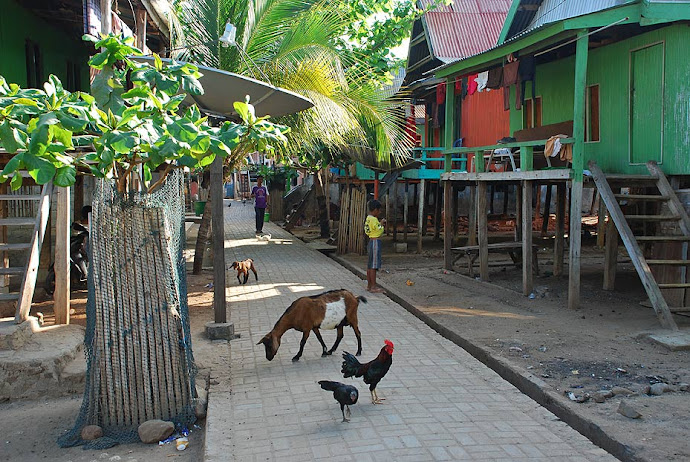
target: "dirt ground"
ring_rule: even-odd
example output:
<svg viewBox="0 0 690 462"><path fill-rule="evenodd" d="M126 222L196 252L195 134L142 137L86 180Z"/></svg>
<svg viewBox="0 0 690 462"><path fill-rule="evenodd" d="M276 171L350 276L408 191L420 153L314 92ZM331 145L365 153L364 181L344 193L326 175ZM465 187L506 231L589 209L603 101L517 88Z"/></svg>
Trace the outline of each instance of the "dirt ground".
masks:
<svg viewBox="0 0 690 462"><path fill-rule="evenodd" d="M581 309L574 311L567 309L567 275L558 279L552 275L552 252L546 240L540 254L541 276L535 278L535 299L522 296L522 270L510 265L508 256L490 254L492 264L506 260L506 266L490 268L491 285L468 278L466 266L460 261L454 272L443 271L442 243L425 240L423 255L393 253L392 238L384 239L383 269L379 273L380 280L388 287L439 322L474 344L485 348L524 375L532 374L544 381L549 388L563 397L562 401L574 411L599 425L611 436L634 451L636 456L649 460L690 460L690 393L676 392L653 396L638 393L646 386L660 381L676 386L690 381L690 351L670 351L650 341L645 334L662 331L652 309L639 304L647 298L624 248L620 250L615 293L601 290L603 278L603 252L595 249L593 239L585 240L583 252ZM621 385L637 393L631 397L615 396L600 404L591 400L581 403L571 401L564 395L570 391L577 397ZM635 421L615 412L623 398L643 416ZM366 268L366 257L349 255L345 259L362 269ZM316 237L313 229L304 229L295 233L308 240ZM690 328L690 318L675 317L681 329ZM411 253L416 246L413 235L407 243Z"/></svg>
<svg viewBox="0 0 690 462"><path fill-rule="evenodd" d="M57 461L102 461L143 462L183 461L196 462L203 459L205 420L197 421L197 428L192 428L189 436L190 444L184 452L177 451L174 443L164 445L126 444L103 450L85 450L81 447L61 449L56 442L57 438L74 426L83 398L79 395L64 398L0 403L0 436L0 461L29 462L42 460ZM196 334L203 331L203 324L212 318L212 291L204 286L213 278L210 270L204 270L203 274L196 276L188 274L188 298L193 334L193 347L200 339ZM74 291L72 295L72 308L71 323L85 325L86 291ZM31 315L42 311L47 325L53 323L52 301L46 297L41 289L37 289L38 302L33 305ZM205 380L203 355L196 355L197 365L200 371L197 377L197 384ZM193 246L195 235L188 237L188 244ZM189 257L193 251L187 251Z"/></svg>

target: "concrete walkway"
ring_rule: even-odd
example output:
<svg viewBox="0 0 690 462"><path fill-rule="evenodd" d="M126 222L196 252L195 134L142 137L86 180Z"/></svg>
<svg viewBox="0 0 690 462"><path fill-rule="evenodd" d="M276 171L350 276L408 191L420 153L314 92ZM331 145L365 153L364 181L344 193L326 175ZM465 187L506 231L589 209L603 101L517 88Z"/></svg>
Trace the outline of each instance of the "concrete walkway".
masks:
<svg viewBox="0 0 690 462"><path fill-rule="evenodd" d="M317 339L312 335L298 364L291 361L299 346L300 332L287 331L275 360L267 362L263 345L256 345L295 298L331 289L345 288L357 294L365 294L364 281L271 223L263 229L272 235L271 242L259 241L254 237L253 207L236 202L226 210L226 256L228 264L237 259L254 258L260 279L240 287L232 271L228 273L229 316L241 338L230 342L227 370L212 370L205 448L206 461L294 461L317 460L339 461L514 460L603 461L615 459L555 417L454 344L446 340L387 297L367 294L369 304L360 304L359 320L363 338L362 362L374 359L386 338L396 343L392 368L376 389L386 400L384 405L370 405L368 387L360 380L342 379L340 351L356 351L356 339L348 327L338 354L323 359ZM351 423L341 423L341 412L331 393L321 390L316 381L326 379L356 384L360 391L360 402L352 408ZM335 331L322 332L328 346L335 340Z"/></svg>

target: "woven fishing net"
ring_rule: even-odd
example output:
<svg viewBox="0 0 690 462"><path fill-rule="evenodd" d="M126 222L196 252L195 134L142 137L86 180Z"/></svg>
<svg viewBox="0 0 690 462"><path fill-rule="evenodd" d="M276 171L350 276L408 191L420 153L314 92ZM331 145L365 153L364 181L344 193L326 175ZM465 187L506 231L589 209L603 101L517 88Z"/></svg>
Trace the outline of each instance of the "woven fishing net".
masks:
<svg viewBox="0 0 690 462"><path fill-rule="evenodd" d="M195 420L194 407L196 370L193 359L188 312L185 262L183 252L185 238L183 181L181 173L175 172L170 174L164 185L152 194L132 193L125 195L118 193L112 181L98 180L94 194L90 240L87 315L85 346L87 369L83 402L74 428L57 440L60 446L67 447L84 444L87 448L102 449L121 443L138 441L137 427L146 420L157 419L172 421L180 427L190 426ZM92 424L102 426L104 437L93 441L83 441L80 434L83 427Z"/></svg>

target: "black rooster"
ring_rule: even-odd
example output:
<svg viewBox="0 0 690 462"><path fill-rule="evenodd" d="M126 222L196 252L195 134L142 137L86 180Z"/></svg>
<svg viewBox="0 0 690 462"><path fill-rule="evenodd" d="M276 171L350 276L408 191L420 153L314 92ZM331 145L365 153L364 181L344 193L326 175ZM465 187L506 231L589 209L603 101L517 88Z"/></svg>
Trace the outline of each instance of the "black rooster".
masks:
<svg viewBox="0 0 690 462"><path fill-rule="evenodd" d="M348 422L351 415L351 412L349 406L355 404L358 399L358 391L356 387L332 381L323 380L318 382L323 390L333 391L333 396L340 405L343 416L343 422ZM345 416L345 406L347 406L347 419Z"/></svg>
<svg viewBox="0 0 690 462"><path fill-rule="evenodd" d="M380 404L383 399L378 397L375 389L380 380L386 375L392 363L392 357L394 346L390 340L384 340L385 345L381 350L377 358L365 364L361 364L353 355L347 352L343 352L343 357L342 372L345 378L353 377L363 377L364 382L370 385L371 398L373 404Z"/></svg>

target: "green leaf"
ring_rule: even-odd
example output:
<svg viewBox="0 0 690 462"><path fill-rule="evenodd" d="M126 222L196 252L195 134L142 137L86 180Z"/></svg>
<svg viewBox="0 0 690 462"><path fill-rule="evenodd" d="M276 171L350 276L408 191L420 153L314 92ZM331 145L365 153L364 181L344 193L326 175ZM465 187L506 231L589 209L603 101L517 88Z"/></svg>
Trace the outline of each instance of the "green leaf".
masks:
<svg viewBox="0 0 690 462"><path fill-rule="evenodd" d="M181 141L189 143L193 141L197 138L199 131L197 127L191 122L183 119L174 122L167 127L171 135Z"/></svg>
<svg viewBox="0 0 690 462"><path fill-rule="evenodd" d="M59 111L55 113L57 118L63 127L73 132L78 132L84 130L88 124L88 120L78 118L71 115L63 111Z"/></svg>
<svg viewBox="0 0 690 462"><path fill-rule="evenodd" d="M128 91L122 94L122 97L126 99L137 98L147 98L150 93L150 88L143 86L136 86Z"/></svg>
<svg viewBox="0 0 690 462"><path fill-rule="evenodd" d="M50 128L51 133L54 140L60 143L68 149L73 147L72 138L72 132L63 128L58 125L51 125Z"/></svg>
<svg viewBox="0 0 690 462"><path fill-rule="evenodd" d="M96 69L102 69L104 65L108 59L109 55L109 51L103 51L91 57L91 59L87 62L90 66Z"/></svg>
<svg viewBox="0 0 690 462"><path fill-rule="evenodd" d="M45 153L47 147L50 142L50 125L42 125L32 132L28 148L28 152L35 156L39 156Z"/></svg>
<svg viewBox="0 0 690 462"><path fill-rule="evenodd" d="M7 163L1 173L0 176L4 178L8 177L12 173L17 172L21 166L23 158L23 153L20 153L13 156Z"/></svg>
<svg viewBox="0 0 690 462"><path fill-rule="evenodd" d="M56 186L65 187L70 187L75 183L76 179L76 171L75 167L71 166L65 166L57 169L55 176L53 181Z"/></svg>
<svg viewBox="0 0 690 462"><path fill-rule="evenodd" d="M7 119L0 124L0 143L7 152L14 153L21 149L25 149L26 145L22 140L17 129L10 125L10 121Z"/></svg>
<svg viewBox="0 0 690 462"><path fill-rule="evenodd" d="M158 54L154 53L153 55L154 59L154 65L156 70L160 72L163 68L163 63L161 59Z"/></svg>
<svg viewBox="0 0 690 462"><path fill-rule="evenodd" d="M52 163L45 159L34 155L28 152L25 152L23 157L23 161L31 177L35 180L37 184L44 184L52 180L56 172L56 168Z"/></svg>
<svg viewBox="0 0 690 462"><path fill-rule="evenodd" d="M190 75L183 75L181 79L182 90L192 95L203 95L204 93L203 88L198 79Z"/></svg>
<svg viewBox="0 0 690 462"><path fill-rule="evenodd" d="M136 134L135 132L114 132L106 136L105 143L115 152L121 154L127 154L131 152L134 147L138 145Z"/></svg>
<svg viewBox="0 0 690 462"><path fill-rule="evenodd" d="M11 183L10 181L11 189L14 191L18 190L22 185L23 180L22 176L17 173L12 177Z"/></svg>
<svg viewBox="0 0 690 462"><path fill-rule="evenodd" d="M233 103L233 106L238 115L239 115L245 124L250 123L250 116L249 105L246 103L237 101Z"/></svg>

